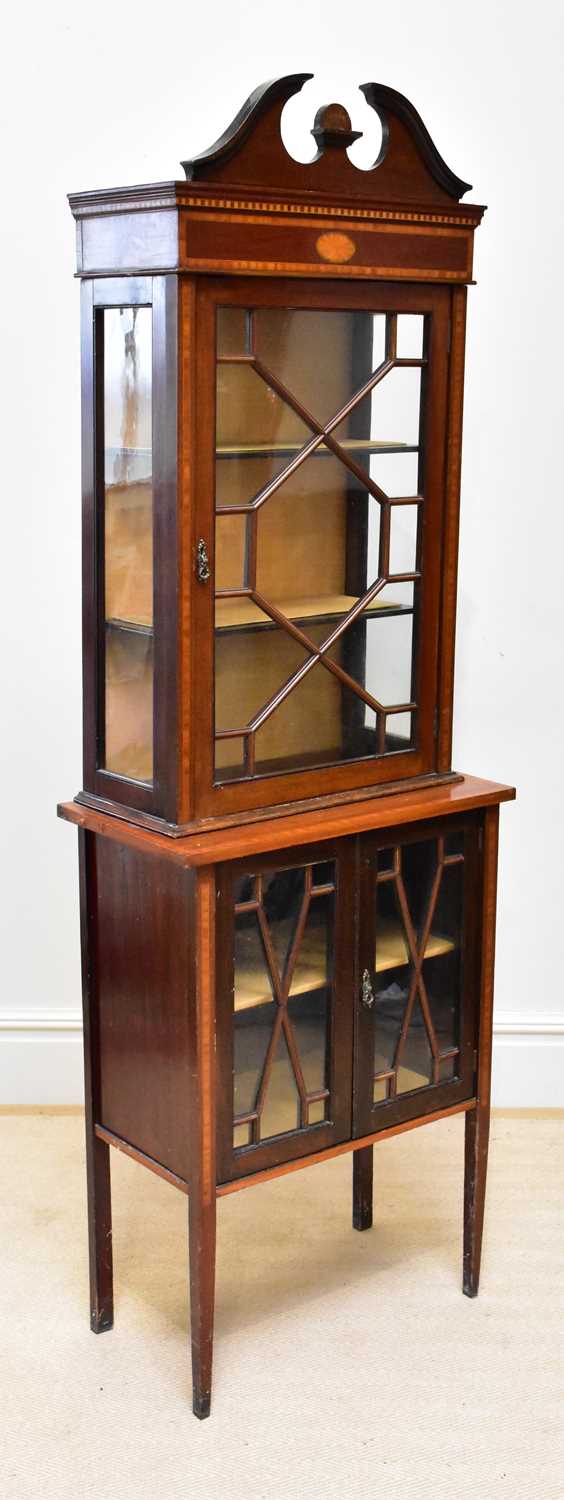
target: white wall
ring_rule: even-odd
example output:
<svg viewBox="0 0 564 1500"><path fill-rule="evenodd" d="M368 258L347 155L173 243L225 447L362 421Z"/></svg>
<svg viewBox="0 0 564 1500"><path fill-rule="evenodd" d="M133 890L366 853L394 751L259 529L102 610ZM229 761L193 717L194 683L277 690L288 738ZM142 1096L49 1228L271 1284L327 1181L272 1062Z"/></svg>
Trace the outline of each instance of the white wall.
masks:
<svg viewBox="0 0 564 1500"><path fill-rule="evenodd" d="M372 78L392 84L414 101L450 166L475 184L471 199L491 205L477 237L476 286L470 296L456 704L455 764L462 769L518 783L519 801L502 812L495 1074L497 1102L564 1105L564 1002L560 981L563 709L562 376L557 364L564 350L560 281L564 223L561 183L562 8L541 2L534 9L479 0L469 7L411 0L392 6L326 0L323 8L287 0L283 6L217 0L213 7L102 1L88 10L70 3L11 8L2 34L6 58L1 95L3 296L1 305L2 535L0 587L2 683L0 1018L3 1064L0 1099L19 1101L73 1101L80 1093L79 969L75 831L55 821L55 801L73 795L80 783L79 418L78 286L74 281L74 236L66 191L178 177L180 159L209 145L252 89L263 78L307 68L317 79L290 109L292 130L333 96L348 105L359 127L367 115L355 85Z"/></svg>

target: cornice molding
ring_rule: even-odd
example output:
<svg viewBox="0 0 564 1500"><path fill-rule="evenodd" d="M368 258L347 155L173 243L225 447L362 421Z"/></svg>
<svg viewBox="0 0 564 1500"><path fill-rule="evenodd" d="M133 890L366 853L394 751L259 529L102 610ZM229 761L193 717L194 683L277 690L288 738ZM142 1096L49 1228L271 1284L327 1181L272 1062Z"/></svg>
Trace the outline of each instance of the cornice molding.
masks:
<svg viewBox="0 0 564 1500"><path fill-rule="evenodd" d="M464 204L459 207L454 203L446 209L416 204L403 207L394 204L371 206L369 202L338 202L322 196L312 202L310 197L301 200L298 193L289 198L230 191L227 195L208 190L205 194L181 182L141 185L70 194L68 199L73 215L77 220L111 214L170 210L189 211L204 208L212 211L274 214L278 215L384 221L400 223L419 223L440 224L476 228L486 210L483 205Z"/></svg>

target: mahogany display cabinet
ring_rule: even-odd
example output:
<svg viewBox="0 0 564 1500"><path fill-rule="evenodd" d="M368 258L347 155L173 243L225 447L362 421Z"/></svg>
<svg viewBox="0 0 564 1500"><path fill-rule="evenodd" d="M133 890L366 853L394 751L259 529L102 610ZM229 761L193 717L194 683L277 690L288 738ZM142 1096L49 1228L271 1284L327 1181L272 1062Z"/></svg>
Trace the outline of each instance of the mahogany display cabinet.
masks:
<svg viewBox="0 0 564 1500"><path fill-rule="evenodd" d="M98 1333L113 1320L109 1146L118 1146L188 1193L194 1411L204 1417L210 1410L216 1201L221 1195L345 1151L353 1151L353 1224L371 1226L373 1141L457 1110L466 1112L464 1291L474 1296L478 1283L488 1141L498 813L513 789L456 774L450 766L466 285L472 277L473 234L484 210L459 203L468 186L448 169L413 106L393 90L371 83L361 90L383 124L381 153L370 170L360 170L348 155L357 135L339 104L318 111L313 130L318 153L305 165L287 154L279 128L283 106L311 75L294 75L258 89L214 147L184 165L187 181L73 195L82 297L84 690L84 789L59 812L79 826L92 1328Z"/></svg>

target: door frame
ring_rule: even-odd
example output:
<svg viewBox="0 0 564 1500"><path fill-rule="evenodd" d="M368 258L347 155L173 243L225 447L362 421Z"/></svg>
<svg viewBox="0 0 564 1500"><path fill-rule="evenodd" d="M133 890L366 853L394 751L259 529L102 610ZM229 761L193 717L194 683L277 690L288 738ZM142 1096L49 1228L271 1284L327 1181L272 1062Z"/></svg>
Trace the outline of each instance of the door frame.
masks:
<svg viewBox="0 0 564 1500"><path fill-rule="evenodd" d="M194 723L194 766L193 801L195 817L222 816L258 808L424 775L435 770L437 757L436 730L441 716L436 714L439 673L439 630L444 582L442 575L442 546L445 512L445 436L447 429L451 288L420 283L322 283L305 279L203 278L197 288L196 333L196 366L198 373L196 396L195 430L208 438L197 445L195 499L191 545L194 560L200 538L206 543L211 575L205 586L196 583L192 591L193 680L211 684L209 693L202 695ZM418 616L418 641L414 662L416 745L413 749L356 759L313 769L294 770L214 784L214 680L215 447L216 309L220 304L322 310L392 311L431 314L427 365L422 376L426 405L425 432L421 443L425 467L425 494L420 563L422 578Z"/></svg>
<svg viewBox="0 0 564 1500"><path fill-rule="evenodd" d="M360 981L356 988L354 1033L353 1138L359 1138L466 1100L474 1096L480 977L479 948L480 901L482 882L480 834L483 819L479 812L463 816L398 826L359 834L359 872L358 975L366 970L373 976L376 938L374 891L374 861L378 850L392 845L422 842L426 839L463 831L465 841L462 928L461 1014L460 1039L460 1073L457 1080L438 1082L378 1103L372 1103L373 1079L373 1013L363 1005Z"/></svg>
<svg viewBox="0 0 564 1500"><path fill-rule="evenodd" d="M350 1139L352 1120L353 1041L353 1004L356 981L356 931L357 845L354 836L340 840L306 845L255 857L250 856L218 866L216 870L216 1041L217 1063L217 1147L218 1183L240 1178L325 1149ZM329 1031L329 1084L331 1104L331 1119L279 1135L256 1145L235 1148L233 1144L234 942L235 920L233 895L235 881L242 875L328 862L335 862L335 891L333 999Z"/></svg>

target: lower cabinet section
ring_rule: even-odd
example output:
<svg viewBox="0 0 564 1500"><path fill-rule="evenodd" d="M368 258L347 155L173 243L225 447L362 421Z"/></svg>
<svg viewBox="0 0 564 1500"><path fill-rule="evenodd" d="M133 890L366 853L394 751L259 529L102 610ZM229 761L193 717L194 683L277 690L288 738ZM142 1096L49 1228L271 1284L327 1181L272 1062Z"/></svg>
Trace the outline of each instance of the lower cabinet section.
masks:
<svg viewBox="0 0 564 1500"><path fill-rule="evenodd" d="M114 1145L180 1188L188 1197L194 1409L200 1417L210 1411L217 1198L344 1151L352 1154L353 1228L363 1231L372 1227L372 1141L450 1112L465 1111L463 1291L472 1298L478 1291L488 1152L499 803L512 797L511 789L462 777L447 788L408 793L363 807L338 806L322 812L240 828L236 825L176 840L69 803L63 813L79 826L91 1328L98 1332L113 1326L113 1294L110 1147ZM333 837L313 843L325 828ZM282 847L295 835L300 846Z"/></svg>
<svg viewBox="0 0 564 1500"><path fill-rule="evenodd" d="M216 990L218 1077L218 1181L231 1180L454 1104L473 1095L479 979L480 817L470 815L340 840L221 866L218 870Z"/></svg>

